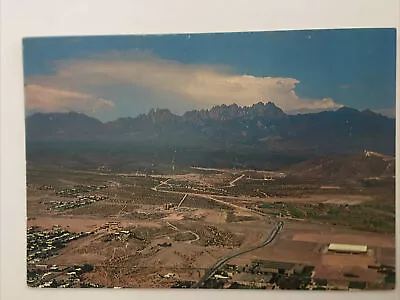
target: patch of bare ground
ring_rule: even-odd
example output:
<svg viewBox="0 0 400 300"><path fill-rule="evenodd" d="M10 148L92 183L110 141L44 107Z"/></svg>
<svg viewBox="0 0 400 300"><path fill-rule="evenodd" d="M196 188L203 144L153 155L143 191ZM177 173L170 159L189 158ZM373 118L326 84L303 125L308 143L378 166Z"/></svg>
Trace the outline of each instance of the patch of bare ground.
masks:
<svg viewBox="0 0 400 300"><path fill-rule="evenodd" d="M154 270L163 269L192 269L207 268L214 264L218 258L225 255L231 251L220 247L210 247L205 249L197 245L190 245L182 243L174 243L171 247L160 248L151 255L142 260L138 266L139 269L149 268Z"/></svg>
<svg viewBox="0 0 400 300"><path fill-rule="evenodd" d="M189 195L185 200L183 204L183 206L187 207L191 207L203 209L215 209L226 208L226 207L208 198L199 196Z"/></svg>
<svg viewBox="0 0 400 300"><path fill-rule="evenodd" d="M195 237L194 233L187 231L183 232L179 232L174 235L173 238L174 241L192 241L196 239L196 235Z"/></svg>
<svg viewBox="0 0 400 300"><path fill-rule="evenodd" d="M80 254L72 253L60 253L60 256L55 257L44 261L44 263L51 265L55 264L56 265L70 265L91 264L95 264L93 265L100 264L108 259L107 258L106 256L94 253L84 253Z"/></svg>
<svg viewBox="0 0 400 300"><path fill-rule="evenodd" d="M226 212L221 210L222 211L209 211L206 215L203 220L207 223L217 224L221 224L225 223L226 216Z"/></svg>
<svg viewBox="0 0 400 300"><path fill-rule="evenodd" d="M357 281L362 281L376 283L374 282L379 282L383 280L384 276L383 274L379 274L376 270L363 268L358 266L341 266L321 265L317 265L314 270L313 278L321 278L329 280Z"/></svg>
<svg viewBox="0 0 400 300"><path fill-rule="evenodd" d="M358 266L363 268L367 268L369 264L374 266L375 262L374 258L366 254L352 254L326 253L328 254L323 254L321 258L321 264L327 266L343 267L350 266Z"/></svg>
<svg viewBox="0 0 400 300"><path fill-rule="evenodd" d="M161 219L168 221L177 221L185 219L183 218L185 217L181 214L176 213L172 213L163 218Z"/></svg>
<svg viewBox="0 0 400 300"><path fill-rule="evenodd" d="M71 214L79 216L80 215L95 215L103 217L106 217L118 214L121 210L123 208L122 205L117 205L113 203L106 202L102 203L103 202L98 202L90 205L77 208L72 210L68 210L63 213L66 214Z"/></svg>
<svg viewBox="0 0 400 300"><path fill-rule="evenodd" d="M171 247L148 246L144 249L123 257L117 258L107 264L95 268L95 271L85 275L90 282L111 286L137 287L146 288L162 287L166 288L170 287L175 280L198 280L202 274L202 270L213 265L218 258L227 254L227 250L222 248L217 247L208 249L195 245L191 245L180 243L172 243ZM171 273L175 274L173 278L161 278L163 274Z"/></svg>
<svg viewBox="0 0 400 300"><path fill-rule="evenodd" d="M226 213L226 222L241 222L252 221L257 220L257 218L247 213L239 211L237 213L235 212L230 211Z"/></svg>
<svg viewBox="0 0 400 300"><path fill-rule="evenodd" d="M138 283L135 276L127 276L126 272L117 267L109 266L96 266L93 272L86 273L83 275L86 281L90 282L94 284L99 284L106 287L131 287L131 288L135 287L139 287ZM133 275L135 274L130 274Z"/></svg>
<svg viewBox="0 0 400 300"><path fill-rule="evenodd" d="M291 202L296 203L294 202L305 203L318 203L343 204L354 205L373 200L373 197L364 195L359 195L337 194L334 195L330 194L317 194L315 195L307 195L303 197L270 197L265 199L261 198L262 202L270 203L275 202Z"/></svg>
<svg viewBox="0 0 400 300"><path fill-rule="evenodd" d="M145 241L134 239L130 239L126 241L113 240L106 242L104 237L106 236L104 232L99 234L91 235L87 237L76 240L66 245L66 247L58 251L59 255L46 261L49 264L66 265L90 263L91 264L98 265L107 264L110 260L136 252L144 248L146 244Z"/></svg>
<svg viewBox="0 0 400 300"><path fill-rule="evenodd" d="M249 264L252 260L259 259L263 260L282 261L289 262L312 265L316 265L320 263L320 253L316 250L317 245L313 244L296 243L292 243L289 241L284 241L278 240L277 242L270 245L270 246L258 249L246 254L232 260L232 263ZM297 251L293 251L294 248Z"/></svg>
<svg viewBox="0 0 400 300"><path fill-rule="evenodd" d="M390 248L380 247L382 248L378 248L374 249L375 254L377 262L380 264L384 265L393 266L393 268L396 264L396 249L394 248Z"/></svg>

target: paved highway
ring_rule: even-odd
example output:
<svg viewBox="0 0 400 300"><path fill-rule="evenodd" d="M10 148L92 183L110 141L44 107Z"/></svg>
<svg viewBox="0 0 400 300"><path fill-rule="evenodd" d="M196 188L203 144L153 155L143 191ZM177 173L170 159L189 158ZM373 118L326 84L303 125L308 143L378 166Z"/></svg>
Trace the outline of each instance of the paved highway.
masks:
<svg viewBox="0 0 400 300"><path fill-rule="evenodd" d="M272 230L265 241L264 241L260 244L244 250L242 250L227 257L221 259L217 261L215 265L210 268L197 284L192 287L194 288L201 288L208 279L214 275L217 270L229 260L233 258L241 255L255 250L263 247L268 245L269 244L277 237L281 230L283 226L283 222L279 220L274 226Z"/></svg>

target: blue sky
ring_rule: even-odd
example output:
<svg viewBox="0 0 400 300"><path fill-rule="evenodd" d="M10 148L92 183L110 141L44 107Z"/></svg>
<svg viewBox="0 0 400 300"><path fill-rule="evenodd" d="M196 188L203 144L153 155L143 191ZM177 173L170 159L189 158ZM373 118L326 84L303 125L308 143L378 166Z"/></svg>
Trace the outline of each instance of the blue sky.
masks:
<svg viewBox="0 0 400 300"><path fill-rule="evenodd" d="M395 106L395 83L396 33L394 29L350 29L346 30L324 30L241 33L94 37L33 38L24 40L24 62L26 107L27 113L38 111L80 111L104 120L108 120L145 113L152 107L168 108L175 113L197 108L208 108L214 105L236 103L240 105L249 105L261 101L272 101L289 113L308 112L337 109L341 104L362 110L368 108L387 114L393 113Z"/></svg>

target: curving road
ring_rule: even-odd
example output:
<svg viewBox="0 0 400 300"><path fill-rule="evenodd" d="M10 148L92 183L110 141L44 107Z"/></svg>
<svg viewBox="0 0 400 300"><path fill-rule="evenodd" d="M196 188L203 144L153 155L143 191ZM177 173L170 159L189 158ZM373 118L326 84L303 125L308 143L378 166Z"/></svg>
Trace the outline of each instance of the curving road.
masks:
<svg viewBox="0 0 400 300"><path fill-rule="evenodd" d="M178 228L167 221L166 220L167 225L174 229L174 230L179 232L180 233L190 233L195 236L195 239L187 241L186 242L186 243L190 243L200 240L200 236L196 233L190 230L184 231L180 231Z"/></svg>
<svg viewBox="0 0 400 300"><path fill-rule="evenodd" d="M279 220L274 226L272 230L265 241L264 241L260 244L244 250L242 250L227 257L221 259L217 261L215 265L210 268L197 284L192 287L195 288L201 288L208 279L215 274L216 271L229 260L236 257L263 247L273 242L280 232L283 226L283 222Z"/></svg>

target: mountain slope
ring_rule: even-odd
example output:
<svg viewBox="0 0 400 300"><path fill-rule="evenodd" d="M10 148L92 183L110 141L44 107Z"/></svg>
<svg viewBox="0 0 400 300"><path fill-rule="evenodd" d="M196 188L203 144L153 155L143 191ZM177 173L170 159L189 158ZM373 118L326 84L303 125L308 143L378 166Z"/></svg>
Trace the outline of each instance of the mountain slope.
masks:
<svg viewBox="0 0 400 300"><path fill-rule="evenodd" d="M37 113L26 118L25 127L26 125L26 137L27 141L48 140L66 140L70 139L75 140L86 139L92 136L99 136L104 132L103 123L96 119L80 113L72 112L67 113Z"/></svg>
<svg viewBox="0 0 400 300"><path fill-rule="evenodd" d="M344 181L357 179L380 178L392 178L395 174L395 158L390 156L385 155L378 153L365 150L359 154L347 156L339 156L321 157L308 160L292 166L288 169L288 173L294 176L300 177L304 179L310 178L327 180Z"/></svg>

